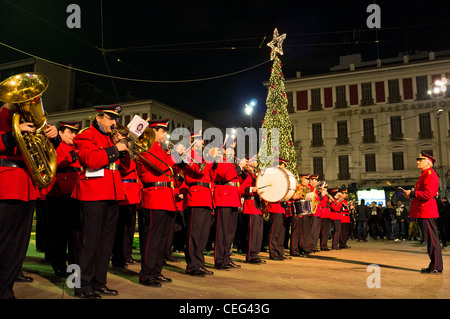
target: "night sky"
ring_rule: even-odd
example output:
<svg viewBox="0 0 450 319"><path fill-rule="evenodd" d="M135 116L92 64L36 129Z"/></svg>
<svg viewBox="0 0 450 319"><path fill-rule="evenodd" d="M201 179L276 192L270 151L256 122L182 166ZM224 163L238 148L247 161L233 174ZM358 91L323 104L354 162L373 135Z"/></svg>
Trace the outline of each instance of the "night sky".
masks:
<svg viewBox="0 0 450 319"><path fill-rule="evenodd" d="M88 71L128 78L158 81L182 81L178 83L142 83L134 81L114 80L77 71L77 81L92 81L119 102L127 92L141 99L153 99L203 118L208 112L228 110L227 114L234 114L235 123L227 123L228 127L244 125L249 120L243 111L245 104L254 98L258 102L253 119L255 127L264 118L267 90L262 84L270 78L270 50L266 44L271 40L274 28L288 35L283 46L284 54L281 58L285 78L295 77L297 70L306 75L327 72L329 68L339 63L339 55L361 53L364 61L397 56L398 52L409 52L450 49L450 12L448 1L376 1L381 9L381 30L369 29L366 24L367 6L375 1L247 1L179 0L150 1L78 0L62 1L0 0L0 42L49 60ZM73 2L81 7L81 29L69 29L66 24L67 6ZM29 57L0 45L0 63ZM182 82L220 76L260 65L245 72L220 78L193 82ZM374 42L378 38L378 47Z"/></svg>

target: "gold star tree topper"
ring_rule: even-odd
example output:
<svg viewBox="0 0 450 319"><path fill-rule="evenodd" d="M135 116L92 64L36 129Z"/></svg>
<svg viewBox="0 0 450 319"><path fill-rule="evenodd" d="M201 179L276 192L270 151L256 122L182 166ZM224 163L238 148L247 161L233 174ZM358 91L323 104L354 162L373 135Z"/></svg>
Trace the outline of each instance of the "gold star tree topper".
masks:
<svg viewBox="0 0 450 319"><path fill-rule="evenodd" d="M277 53L279 53L281 55L285 54L283 53L282 44L286 37L286 33L279 35L277 28L276 27L273 33L273 40L267 44L272 50L271 49L271 54L270 56L272 61L275 58Z"/></svg>

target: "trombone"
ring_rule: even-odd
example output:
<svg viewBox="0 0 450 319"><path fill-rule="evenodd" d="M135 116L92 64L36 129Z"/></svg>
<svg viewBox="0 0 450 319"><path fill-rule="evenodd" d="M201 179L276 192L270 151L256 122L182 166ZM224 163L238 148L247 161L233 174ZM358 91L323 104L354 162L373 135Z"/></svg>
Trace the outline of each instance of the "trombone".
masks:
<svg viewBox="0 0 450 319"><path fill-rule="evenodd" d="M187 153L192 147L195 142L195 140L189 147L189 148L185 150L183 155L181 156L184 156L190 159L195 163L197 164L201 164L201 162L199 162L192 157L188 155L187 154ZM176 146L175 144L168 140L165 140L165 143L169 145L172 149Z"/></svg>
<svg viewBox="0 0 450 319"><path fill-rule="evenodd" d="M132 140L129 128L119 123L116 123L117 128L115 129L113 133L119 133L123 135L126 141L131 142L132 146L128 148L132 153L140 158L144 163L149 165L165 176L170 179L174 176L173 168L155 155L147 151L154 145L155 139L155 132L150 128L146 128L142 134L136 140ZM143 152L146 152L165 165L170 171L170 175L161 169L144 157L142 155Z"/></svg>

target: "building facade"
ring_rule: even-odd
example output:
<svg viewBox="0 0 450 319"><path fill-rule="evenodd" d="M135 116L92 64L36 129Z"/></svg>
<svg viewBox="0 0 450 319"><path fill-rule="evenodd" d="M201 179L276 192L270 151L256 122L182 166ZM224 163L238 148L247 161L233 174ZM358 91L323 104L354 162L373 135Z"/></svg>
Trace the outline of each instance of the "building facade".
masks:
<svg viewBox="0 0 450 319"><path fill-rule="evenodd" d="M49 83L48 87L42 96L44 108L46 112L66 111L71 109L73 105L75 81L75 72L69 69L64 68L36 58L30 58L28 59L6 63L0 65L0 82L11 76L21 73L32 72L43 74L49 78Z"/></svg>
<svg viewBox="0 0 450 319"><path fill-rule="evenodd" d="M301 172L318 174L333 187L339 187L344 184L351 189L393 189L397 186L413 187L419 175L416 163L417 154L423 150L437 158L434 168L441 179L441 196L447 191L450 156L448 149L450 145L450 95L448 91L433 95L428 94L435 81L445 78L450 79L450 52L428 52L424 54L397 57L392 59L361 62L361 55L354 55L341 58L340 65L332 68L330 73L301 77L298 72L296 78L286 79L285 84L289 99L289 110L293 131L293 138L299 160L298 166Z"/></svg>
<svg viewBox="0 0 450 319"><path fill-rule="evenodd" d="M187 128L191 133L194 129L194 121L199 119L191 115L168 106L160 102L153 100L142 100L133 102L119 103L122 107L122 111L120 114L120 124L127 125L136 114L144 119L157 119L170 118L169 129L170 132L177 128ZM50 124L57 125L58 121L82 121L82 128L89 127L91 122L90 117L96 114L95 110L91 107L88 108L76 109L68 111L49 113L48 116L48 121ZM203 132L208 128L213 127L211 123L205 121L201 121Z"/></svg>

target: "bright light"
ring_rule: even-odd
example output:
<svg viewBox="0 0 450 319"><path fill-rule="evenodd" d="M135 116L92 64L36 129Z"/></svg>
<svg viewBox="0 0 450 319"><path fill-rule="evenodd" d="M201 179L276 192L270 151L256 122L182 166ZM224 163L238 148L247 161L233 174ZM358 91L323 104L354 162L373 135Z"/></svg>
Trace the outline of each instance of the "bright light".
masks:
<svg viewBox="0 0 450 319"><path fill-rule="evenodd" d="M253 106L249 105L246 105L245 109L245 113L248 115L251 115L253 111Z"/></svg>
<svg viewBox="0 0 450 319"><path fill-rule="evenodd" d="M435 87L434 86L433 91L435 94L439 94L440 92L440 88L439 87Z"/></svg>

